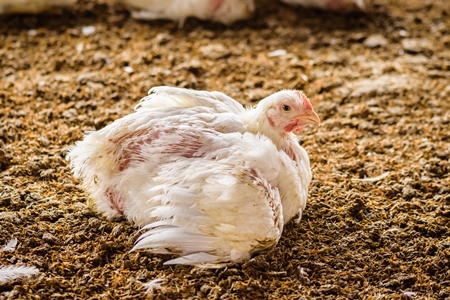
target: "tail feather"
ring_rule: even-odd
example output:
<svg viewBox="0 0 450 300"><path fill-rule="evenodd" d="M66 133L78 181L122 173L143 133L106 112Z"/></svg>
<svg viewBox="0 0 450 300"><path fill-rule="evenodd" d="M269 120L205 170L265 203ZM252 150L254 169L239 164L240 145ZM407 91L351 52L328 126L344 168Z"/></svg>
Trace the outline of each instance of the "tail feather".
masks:
<svg viewBox="0 0 450 300"><path fill-rule="evenodd" d="M168 261L163 264L166 265L180 264L185 265L196 265L202 267L215 268L219 268L224 266L230 261L230 257L225 256L217 256L202 252L187 255L174 259Z"/></svg>
<svg viewBox="0 0 450 300"><path fill-rule="evenodd" d="M216 250L214 244L220 241L218 238L190 232L180 228L164 226L152 229L139 237L139 238L131 251L142 249L149 249L153 252L163 254L172 253L189 254L202 251L207 251L205 252Z"/></svg>

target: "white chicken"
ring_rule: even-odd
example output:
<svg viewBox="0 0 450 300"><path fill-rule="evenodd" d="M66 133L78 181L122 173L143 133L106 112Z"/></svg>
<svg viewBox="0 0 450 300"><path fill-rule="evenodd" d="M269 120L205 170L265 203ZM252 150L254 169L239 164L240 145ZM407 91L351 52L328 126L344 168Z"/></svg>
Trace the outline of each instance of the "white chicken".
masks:
<svg viewBox="0 0 450 300"><path fill-rule="evenodd" d="M283 2L293 5L300 5L306 7L311 7L318 8L326 10L332 10L336 11L347 12L355 10L364 10L366 6L365 2L366 0L280 0Z"/></svg>
<svg viewBox="0 0 450 300"><path fill-rule="evenodd" d="M67 156L76 177L80 178L96 202L97 208L108 217L124 216L138 225L148 229L138 240L134 249L148 249L155 253L173 253L181 256L165 264L190 264L208 267L216 267L229 262L241 262L261 251L269 249L276 245L281 235L283 225L305 208L311 173L307 153L298 143L293 133L301 130L308 124L319 124L319 118L307 98L301 91L285 90L274 94L264 99L253 109L245 109L236 101L222 93L190 90L170 87L155 87L137 106L136 112L118 120L98 131L88 135L72 149Z"/></svg>
<svg viewBox="0 0 450 300"><path fill-rule="evenodd" d="M50 10L56 7L69 7L74 4L78 0L0 0L0 14L28 13L40 13L45 11Z"/></svg>
<svg viewBox="0 0 450 300"><path fill-rule="evenodd" d="M245 19L252 15L254 8L253 0L167 0L163 1L159 0L120 0L131 13L132 17L138 19L145 19L149 20L164 19L179 21L181 26L187 17L192 17L204 20L209 20L222 23L227 25L239 20Z"/></svg>

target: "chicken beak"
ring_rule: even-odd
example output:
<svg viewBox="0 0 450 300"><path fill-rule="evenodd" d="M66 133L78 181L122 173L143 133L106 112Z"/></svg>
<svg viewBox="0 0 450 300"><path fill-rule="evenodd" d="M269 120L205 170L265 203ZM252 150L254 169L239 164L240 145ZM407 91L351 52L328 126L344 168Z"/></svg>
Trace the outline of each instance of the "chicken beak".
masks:
<svg viewBox="0 0 450 300"><path fill-rule="evenodd" d="M303 113L302 115L297 117L296 120L297 124L293 130L293 131L297 133L304 129L304 127L308 124L316 125L320 125L320 119L318 115L316 114L314 110L307 110L304 115Z"/></svg>
<svg viewBox="0 0 450 300"><path fill-rule="evenodd" d="M319 117L314 110L311 110L306 112L306 115L302 116L300 119L303 123L315 125L320 125L320 119Z"/></svg>
<svg viewBox="0 0 450 300"><path fill-rule="evenodd" d="M318 125L320 125L320 119L319 117L314 110L310 109L312 110L308 110L303 114L297 117L297 121L299 125L303 125L303 126L307 124Z"/></svg>

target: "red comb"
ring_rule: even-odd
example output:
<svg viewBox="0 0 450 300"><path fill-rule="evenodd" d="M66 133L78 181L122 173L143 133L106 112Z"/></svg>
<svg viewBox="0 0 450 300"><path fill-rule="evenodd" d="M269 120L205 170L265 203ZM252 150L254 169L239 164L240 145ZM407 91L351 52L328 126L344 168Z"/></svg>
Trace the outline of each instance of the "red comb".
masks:
<svg viewBox="0 0 450 300"><path fill-rule="evenodd" d="M310 102L310 101L305 94L301 91L295 91L295 94L301 99L302 99L306 109L308 109L312 110L313 108Z"/></svg>

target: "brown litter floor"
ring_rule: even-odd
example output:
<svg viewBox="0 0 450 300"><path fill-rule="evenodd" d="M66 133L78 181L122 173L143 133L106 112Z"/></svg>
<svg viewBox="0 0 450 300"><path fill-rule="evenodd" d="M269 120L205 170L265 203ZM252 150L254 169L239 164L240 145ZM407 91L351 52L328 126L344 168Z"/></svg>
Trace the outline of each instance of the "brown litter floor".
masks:
<svg viewBox="0 0 450 300"><path fill-rule="evenodd" d="M377 0L369 13L345 15L290 7L271 0L259 1L254 19L228 27L189 19L181 29L173 22L142 22L133 20L121 6L112 1L83 1L71 9L52 15L1 17L0 28L0 247L14 237L20 242L14 252L0 252L0 265L34 265L41 271L37 276L0 284L0 299L245 299L450 299L450 2L446 0ZM124 220L109 221L96 213L88 198L74 179L64 158L69 146L83 137L83 132L98 129L128 113L149 88L158 85L165 85L223 91L247 105L283 88L304 89L324 122L320 128L308 128L299 137L310 156L314 176L307 208L300 225L288 224L276 249L243 265L216 270L203 270L190 267L161 265L170 257L142 252L128 253L138 235L137 229ZM148 293L141 283L161 278L160 285ZM272 57L267 54L278 49L286 49L286 55ZM84 36L82 28L93 25L96 32ZM376 178L371 182L354 180L359 178Z"/></svg>

